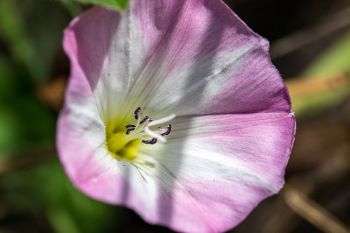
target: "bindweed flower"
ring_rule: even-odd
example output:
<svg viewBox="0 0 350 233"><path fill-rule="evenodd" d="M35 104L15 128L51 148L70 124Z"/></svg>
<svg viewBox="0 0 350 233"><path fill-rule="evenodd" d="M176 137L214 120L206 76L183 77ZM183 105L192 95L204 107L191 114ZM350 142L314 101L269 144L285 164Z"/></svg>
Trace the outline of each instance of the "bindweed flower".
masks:
<svg viewBox="0 0 350 233"><path fill-rule="evenodd" d="M150 223L164 225L181 232L220 232L230 229L242 221L260 201L280 190L284 182L284 172L292 147L296 120L290 112L290 101L285 87L268 54L268 42L253 32L220 0L133 0L124 13L95 7L75 19L65 31L64 48L70 59L72 69L64 106L59 118L57 140L60 159L69 177L77 188L92 198L111 204L124 205L134 210Z"/></svg>

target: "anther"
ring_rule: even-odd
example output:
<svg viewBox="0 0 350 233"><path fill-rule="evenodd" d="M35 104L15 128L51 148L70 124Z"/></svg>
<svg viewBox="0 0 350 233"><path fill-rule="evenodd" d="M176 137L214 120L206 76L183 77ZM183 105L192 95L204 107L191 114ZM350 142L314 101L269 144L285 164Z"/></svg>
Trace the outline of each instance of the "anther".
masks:
<svg viewBox="0 0 350 233"><path fill-rule="evenodd" d="M153 120L148 116L146 116L141 120L140 124L142 124L147 121L150 122Z"/></svg>
<svg viewBox="0 0 350 233"><path fill-rule="evenodd" d="M138 106L134 112L134 116L137 121L140 117L141 115L141 108L139 107Z"/></svg>
<svg viewBox="0 0 350 233"><path fill-rule="evenodd" d="M136 127L137 126L129 124L125 126L127 129L126 133L127 135L131 133L130 132L134 130Z"/></svg>
<svg viewBox="0 0 350 233"><path fill-rule="evenodd" d="M163 130L166 130L162 133L160 134L163 136L165 136L170 134L171 130L171 124L170 124Z"/></svg>
<svg viewBox="0 0 350 233"><path fill-rule="evenodd" d="M142 143L147 144L151 144L152 145L157 143L157 139L155 138L153 138L149 140L142 140Z"/></svg>

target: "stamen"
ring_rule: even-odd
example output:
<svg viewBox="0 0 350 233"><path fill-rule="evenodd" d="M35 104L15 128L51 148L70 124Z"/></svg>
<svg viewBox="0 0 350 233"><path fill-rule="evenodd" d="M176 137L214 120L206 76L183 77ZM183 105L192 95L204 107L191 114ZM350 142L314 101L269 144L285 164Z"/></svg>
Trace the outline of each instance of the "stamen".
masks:
<svg viewBox="0 0 350 233"><path fill-rule="evenodd" d="M157 120L152 121L148 126L150 127L153 126L158 125L169 122L169 121L173 120L176 116L175 114L172 114L168 116Z"/></svg>
<svg viewBox="0 0 350 233"><path fill-rule="evenodd" d="M164 142L166 142L166 138L162 136L161 135L156 133L149 129L149 127L145 127L144 132L150 136L154 138L156 138L161 141Z"/></svg>
<svg viewBox="0 0 350 233"><path fill-rule="evenodd" d="M170 124L164 129L162 129L166 131L160 134L163 136L165 136L170 134L171 130L171 124Z"/></svg>
<svg viewBox="0 0 350 233"><path fill-rule="evenodd" d="M136 126L134 125L129 125L131 124L125 126L127 129L126 134L129 135L131 131L135 130Z"/></svg>
<svg viewBox="0 0 350 233"><path fill-rule="evenodd" d="M171 124L165 127L159 127L159 130L154 131L149 128L157 125L161 125L170 121L174 119L177 116L174 114L172 114L166 117L156 120L153 121L149 116L145 116L143 119L141 118L142 114L142 110L138 106L134 112L134 116L136 120L137 120L136 125L132 124L125 125L126 129L126 134L130 139L134 139L138 138L142 139L142 142L146 144L153 144L157 143L158 140L162 142L166 142L166 138L163 136L169 135L171 131ZM147 138L151 137L151 139L147 139Z"/></svg>
<svg viewBox="0 0 350 233"><path fill-rule="evenodd" d="M152 145L156 143L157 141L157 139L155 138L153 138L149 140L143 140L141 141L145 144L152 144Z"/></svg>
<svg viewBox="0 0 350 233"><path fill-rule="evenodd" d="M153 120L148 116L144 117L141 121L140 124L142 124L147 121L150 122Z"/></svg>
<svg viewBox="0 0 350 233"><path fill-rule="evenodd" d="M140 106L139 108L138 106L134 112L134 116L137 121L140 117L142 113L141 110Z"/></svg>

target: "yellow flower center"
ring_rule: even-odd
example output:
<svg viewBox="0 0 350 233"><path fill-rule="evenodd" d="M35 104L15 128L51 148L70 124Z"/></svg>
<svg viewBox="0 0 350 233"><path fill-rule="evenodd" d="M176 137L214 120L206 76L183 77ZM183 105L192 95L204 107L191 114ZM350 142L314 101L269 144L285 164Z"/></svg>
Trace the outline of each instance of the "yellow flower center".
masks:
<svg viewBox="0 0 350 233"><path fill-rule="evenodd" d="M115 158L119 160L125 160L132 161L136 159L139 150L141 145L145 144L152 145L157 143L157 141L166 142L165 136L171 132L171 126L170 124L165 127L159 127L155 130L151 130L150 127L158 126L168 122L175 118L174 114L154 121L148 116L142 117L141 109L139 106L134 112L134 116L135 120L130 119L128 120L121 120L119 119L106 123L106 147L110 154ZM127 123L132 121L136 122L133 124L129 124Z"/></svg>
<svg viewBox="0 0 350 233"><path fill-rule="evenodd" d="M126 134L126 130L122 121L115 120L114 124L107 124L106 129L106 145L107 149L113 157L119 160L123 160L122 159L130 161L134 160L137 156L137 153L141 144L141 139L139 138L131 138L127 135ZM114 126L117 125L117 127Z"/></svg>

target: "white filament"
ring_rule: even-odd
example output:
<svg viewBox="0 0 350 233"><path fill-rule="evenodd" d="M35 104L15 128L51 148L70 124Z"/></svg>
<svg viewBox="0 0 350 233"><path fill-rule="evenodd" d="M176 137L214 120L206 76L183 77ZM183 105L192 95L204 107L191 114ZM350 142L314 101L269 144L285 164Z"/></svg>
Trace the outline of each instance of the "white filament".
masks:
<svg viewBox="0 0 350 233"><path fill-rule="evenodd" d="M154 126L166 123L174 119L177 116L174 114L172 114L168 116L160 119L156 120L153 121L148 124L148 127Z"/></svg>
<svg viewBox="0 0 350 233"><path fill-rule="evenodd" d="M141 125L141 114L139 114L138 117L136 125L134 130L127 135L132 138L140 137L143 138L149 136L152 138L156 138L158 140L162 142L166 142L167 141L165 137L160 134L162 134L162 130L154 131L150 129L150 127L164 124L165 123L169 122L175 118L176 117L175 113L168 116L153 121L152 122L150 118L146 120Z"/></svg>
<svg viewBox="0 0 350 233"><path fill-rule="evenodd" d="M156 133L153 131L148 128L150 127L145 127L144 132L148 135L152 137L157 139L162 142L166 142L166 138L161 135Z"/></svg>

